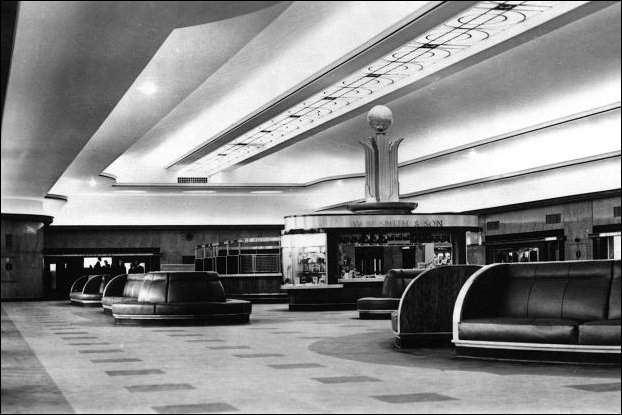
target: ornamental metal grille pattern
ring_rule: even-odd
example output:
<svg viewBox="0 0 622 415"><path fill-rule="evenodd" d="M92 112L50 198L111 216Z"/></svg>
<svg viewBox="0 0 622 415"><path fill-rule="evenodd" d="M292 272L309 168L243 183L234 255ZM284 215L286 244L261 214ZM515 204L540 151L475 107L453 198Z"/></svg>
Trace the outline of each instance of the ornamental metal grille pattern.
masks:
<svg viewBox="0 0 622 415"><path fill-rule="evenodd" d="M557 214L547 214L545 217L545 223L548 224L557 224L561 223L561 214L559 213L555 213Z"/></svg>
<svg viewBox="0 0 622 415"><path fill-rule="evenodd" d="M318 125L424 77L432 71L437 63L459 56L473 46L490 40L499 34L517 26L542 13L552 10L562 2L557 1L483 1L461 14L449 20L355 73L217 149L184 169L188 172L199 172L206 175L211 175L292 138Z"/></svg>
<svg viewBox="0 0 622 415"><path fill-rule="evenodd" d="M177 180L178 183L208 183L208 177L178 177Z"/></svg>

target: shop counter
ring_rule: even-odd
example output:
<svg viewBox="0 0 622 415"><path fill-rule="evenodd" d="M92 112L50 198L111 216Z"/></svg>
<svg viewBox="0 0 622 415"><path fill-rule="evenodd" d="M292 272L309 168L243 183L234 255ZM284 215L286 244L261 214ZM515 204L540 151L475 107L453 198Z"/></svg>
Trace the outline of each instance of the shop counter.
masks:
<svg viewBox="0 0 622 415"><path fill-rule="evenodd" d="M369 296L379 296L382 290L382 285L384 277L366 278L340 279L338 284L313 284L285 285L281 286L281 290L287 292L290 311L315 311L338 310L355 310L357 305L358 298Z"/></svg>
<svg viewBox="0 0 622 415"><path fill-rule="evenodd" d="M339 310L347 310L356 308L356 302L353 303L345 302L344 295L344 284L302 284L300 285L284 285L280 288L287 293L289 302L289 311L316 311Z"/></svg>
<svg viewBox="0 0 622 415"><path fill-rule="evenodd" d="M343 295L346 302L356 304L359 298L370 297L380 297L382 292L382 287L385 277L384 275L371 278L351 278L339 279L338 282L344 286Z"/></svg>

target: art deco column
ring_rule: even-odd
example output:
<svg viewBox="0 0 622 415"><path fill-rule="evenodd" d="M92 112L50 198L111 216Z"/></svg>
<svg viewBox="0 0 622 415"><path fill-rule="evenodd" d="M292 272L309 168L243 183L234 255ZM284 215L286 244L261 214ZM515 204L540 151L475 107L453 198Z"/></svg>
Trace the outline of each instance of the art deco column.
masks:
<svg viewBox="0 0 622 415"><path fill-rule="evenodd" d="M365 151L365 167L366 171L365 194L365 203L349 205L348 209L354 212L369 213L409 213L416 208L417 203L399 202L398 155L398 148L404 138L390 139L386 134L393 121L392 111L385 106L378 105L371 109L367 116L368 124L375 130L375 135L360 142Z"/></svg>

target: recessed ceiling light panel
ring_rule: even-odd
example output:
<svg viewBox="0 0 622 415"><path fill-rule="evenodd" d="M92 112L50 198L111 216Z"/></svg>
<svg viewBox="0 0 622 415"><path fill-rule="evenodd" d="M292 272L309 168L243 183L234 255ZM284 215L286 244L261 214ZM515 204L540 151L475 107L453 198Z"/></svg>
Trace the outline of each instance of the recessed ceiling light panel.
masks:
<svg viewBox="0 0 622 415"><path fill-rule="evenodd" d="M308 130L414 82L430 74L502 41L515 36L587 2L539 1L483 1L368 65L349 76L215 150L183 169L183 174L194 174L211 175L286 141Z"/></svg>
<svg viewBox="0 0 622 415"><path fill-rule="evenodd" d="M147 81L142 83L138 86L138 90L142 93L146 95L151 95L155 94L158 90L159 89L157 85L153 82L151 81Z"/></svg>

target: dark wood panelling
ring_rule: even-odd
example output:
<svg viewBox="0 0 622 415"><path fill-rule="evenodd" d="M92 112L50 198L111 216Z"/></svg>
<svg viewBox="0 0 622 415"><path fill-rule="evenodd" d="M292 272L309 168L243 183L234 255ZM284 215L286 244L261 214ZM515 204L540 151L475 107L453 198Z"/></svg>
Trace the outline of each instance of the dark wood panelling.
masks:
<svg viewBox="0 0 622 415"><path fill-rule="evenodd" d="M279 293L282 282L282 276L265 276L257 275L255 276L243 276L221 277L220 280L224 288L227 295L238 294Z"/></svg>
<svg viewBox="0 0 622 415"><path fill-rule="evenodd" d="M588 236L596 225L620 224L620 218L613 217L613 207L620 203L620 189L610 192L600 192L596 194L583 195L573 198L564 198L550 199L545 203L541 201L528 204L515 205L497 208L480 213L480 225L484 227L486 223L493 221L500 221L499 230L493 230L486 228L484 237L485 241L491 241L502 235L506 240L508 235L513 235L516 239L522 234L534 234L539 233L545 236L550 236L554 233L565 238L563 257L569 260L578 259L593 259L593 248ZM561 214L561 223L546 224L546 216L552 214ZM486 258L489 263L492 258Z"/></svg>
<svg viewBox="0 0 622 415"><path fill-rule="evenodd" d="M84 226L50 226L45 231L45 241L46 253L61 250L65 253L84 248L149 249L159 249L162 263L182 263L183 256L194 256L196 246L208 242L212 242L263 236L280 236L281 226L225 226L220 227L206 226L191 227L187 226L172 227L166 226L138 226L134 227L118 226L105 227L101 226L88 227Z"/></svg>
<svg viewBox="0 0 622 415"><path fill-rule="evenodd" d="M487 215L497 213L501 213L550 206L582 201L591 201L595 200L615 197L619 200L622 195L622 189L612 189L614 190L574 195L528 202L501 206L490 208L460 212L464 214Z"/></svg>
<svg viewBox="0 0 622 415"><path fill-rule="evenodd" d="M400 329L402 333L428 333L451 332L454 304L458 294L464 283L480 266L474 266L462 265L460 266L446 266L436 268L421 274L409 286L402 299L402 305L400 311Z"/></svg>
<svg viewBox="0 0 622 415"><path fill-rule="evenodd" d="M2 279L1 286L2 300L9 299L29 299L34 298L39 299L43 297L43 256L42 252L44 239L43 229L45 217L38 217L31 215L15 215L11 216L2 214L1 228L2 240L2 252L1 269ZM28 219L33 217L41 219Z"/></svg>

